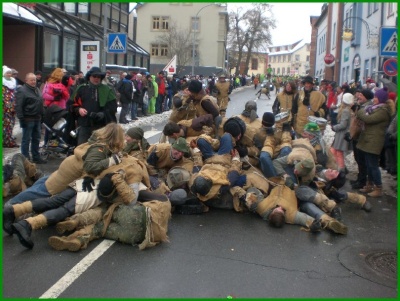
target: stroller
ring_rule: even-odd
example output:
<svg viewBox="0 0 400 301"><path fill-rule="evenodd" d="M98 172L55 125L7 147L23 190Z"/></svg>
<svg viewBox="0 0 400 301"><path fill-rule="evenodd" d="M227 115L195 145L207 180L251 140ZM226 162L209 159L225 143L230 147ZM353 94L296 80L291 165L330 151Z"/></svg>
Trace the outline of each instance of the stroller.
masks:
<svg viewBox="0 0 400 301"><path fill-rule="evenodd" d="M67 123L65 118L68 113L69 112L56 105L51 105L45 110L44 119L43 125L48 132L48 140L39 150L40 155L45 161L51 155L58 157L66 157L72 154L75 146L71 146L66 143L62 137L64 133Z"/></svg>

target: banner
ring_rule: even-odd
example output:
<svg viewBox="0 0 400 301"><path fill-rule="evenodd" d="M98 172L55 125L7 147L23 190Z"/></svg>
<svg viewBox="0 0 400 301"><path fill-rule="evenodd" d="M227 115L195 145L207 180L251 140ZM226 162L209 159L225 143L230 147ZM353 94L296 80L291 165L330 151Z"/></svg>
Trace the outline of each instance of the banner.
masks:
<svg viewBox="0 0 400 301"><path fill-rule="evenodd" d="M176 73L176 62L177 58L175 54L174 56L170 61L164 68L163 71L167 71L169 73L167 74L172 74Z"/></svg>

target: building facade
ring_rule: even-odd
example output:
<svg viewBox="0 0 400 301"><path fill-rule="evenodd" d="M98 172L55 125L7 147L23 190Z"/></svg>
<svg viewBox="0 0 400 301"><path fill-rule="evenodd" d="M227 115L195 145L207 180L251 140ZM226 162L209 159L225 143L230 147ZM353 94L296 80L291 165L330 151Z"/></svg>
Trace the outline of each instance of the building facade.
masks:
<svg viewBox="0 0 400 301"><path fill-rule="evenodd" d="M150 73L161 71L174 55L176 53L171 53L171 47L166 42L160 43L160 36L164 36L173 30L180 31L185 36L189 38L182 47L186 47L185 58L183 54L177 57L179 73L191 74L193 69L194 74L199 74L200 67L210 67L225 68L226 60L226 45L228 26L228 15L226 5L211 3L179 2L172 2L168 3L141 3L136 6L136 16L133 17L135 26L131 35L134 40L150 53L151 59Z"/></svg>
<svg viewBox="0 0 400 301"><path fill-rule="evenodd" d="M389 77L393 82L397 82L397 76L388 76L383 73L383 63L392 55L381 55L382 42L380 34L381 28L388 27L392 27L396 32L395 38L397 44L397 3L392 2L378 3L347 3L333 3L325 4L318 19L313 21L314 17L310 18L311 25L313 26L312 43L315 43L315 60L312 64L314 76L324 79L332 80L340 84L352 81L360 81L365 84L366 78L372 77L377 83L381 77ZM334 62L330 63L325 60L326 56L331 54L334 58ZM397 47L396 45L393 57L397 58Z"/></svg>
<svg viewBox="0 0 400 301"><path fill-rule="evenodd" d="M310 63L310 43L307 43L302 40L297 41L293 43L294 44L274 46L269 47L268 64L272 70L272 75L279 76L293 76L295 75L304 76L309 73Z"/></svg>
<svg viewBox="0 0 400 301"><path fill-rule="evenodd" d="M129 12L129 3L29 3L25 4L3 3L3 64L18 70L21 75L38 70L48 74L56 67L64 68L70 71L79 71L81 67L81 49L80 45L82 41L99 41L101 54L98 61L92 61L93 65L101 67L105 70L105 64L113 64L139 66L148 68L150 61L149 53L130 39L127 39L126 53L116 54L109 53L105 55L104 38L107 33L127 33L129 26L128 16Z"/></svg>

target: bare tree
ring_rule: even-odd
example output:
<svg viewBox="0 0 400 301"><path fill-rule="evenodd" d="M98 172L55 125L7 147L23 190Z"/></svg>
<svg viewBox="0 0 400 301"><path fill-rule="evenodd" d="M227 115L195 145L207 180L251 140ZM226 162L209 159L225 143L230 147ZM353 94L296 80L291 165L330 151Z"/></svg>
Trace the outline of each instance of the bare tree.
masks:
<svg viewBox="0 0 400 301"><path fill-rule="evenodd" d="M244 74L248 74L248 67L253 53L263 51L265 52L268 46L272 43L270 30L276 27L275 22L272 16L271 5L264 3L253 3L251 8L243 12L243 8L239 8L234 12L230 12L230 28L232 29L229 33L229 40L230 48L237 54L236 69L236 75L238 75L240 70L240 64L245 56L245 65Z"/></svg>
<svg viewBox="0 0 400 301"><path fill-rule="evenodd" d="M177 55L177 73L179 73L185 65L189 65L192 57L192 50L191 31L188 29L183 29L177 26L176 22L172 21L169 26L169 30L157 37L156 42L160 44L168 45L168 55L170 59L175 55Z"/></svg>

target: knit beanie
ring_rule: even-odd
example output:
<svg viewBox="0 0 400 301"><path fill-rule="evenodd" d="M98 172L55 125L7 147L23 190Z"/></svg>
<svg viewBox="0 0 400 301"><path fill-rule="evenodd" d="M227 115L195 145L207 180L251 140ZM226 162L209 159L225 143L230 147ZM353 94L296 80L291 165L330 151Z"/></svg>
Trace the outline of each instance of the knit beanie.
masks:
<svg viewBox="0 0 400 301"><path fill-rule="evenodd" d="M202 83L199 81L194 79L190 81L188 88L189 91L193 93L199 93L202 89Z"/></svg>
<svg viewBox="0 0 400 301"><path fill-rule="evenodd" d="M262 121L262 125L265 127L272 127L275 123L275 117L272 112L266 112L263 114Z"/></svg>
<svg viewBox="0 0 400 301"><path fill-rule="evenodd" d="M210 190L212 186L212 181L201 176L198 176L194 181L192 187L191 185L191 190L195 195L198 194L202 196L203 196L207 195Z"/></svg>
<svg viewBox="0 0 400 301"><path fill-rule="evenodd" d="M389 99L390 99L394 101L396 100L397 94L398 93L393 92L389 92Z"/></svg>
<svg viewBox="0 0 400 301"><path fill-rule="evenodd" d="M229 119L229 120L225 122L224 127L223 125L224 132L230 133L232 136L233 137L238 137L241 133L241 131L239 123L233 119Z"/></svg>
<svg viewBox="0 0 400 301"><path fill-rule="evenodd" d="M367 89L363 89L361 92L362 95L368 100L370 100L374 98L374 94L371 90Z"/></svg>
<svg viewBox="0 0 400 301"><path fill-rule="evenodd" d="M4 65L3 68L3 75L4 77L7 72L12 72L11 68L8 67Z"/></svg>
<svg viewBox="0 0 400 301"><path fill-rule="evenodd" d="M138 127L134 127L127 130L126 134L133 139L140 140L143 138L144 134L144 130Z"/></svg>
<svg viewBox="0 0 400 301"><path fill-rule="evenodd" d="M386 87L383 88L376 91L374 97L378 98L379 103L387 103L385 102L389 99L388 88Z"/></svg>
<svg viewBox="0 0 400 301"><path fill-rule="evenodd" d="M354 96L350 93L345 93L343 96L343 97L342 101L347 105L352 106L354 103Z"/></svg>
<svg viewBox="0 0 400 301"><path fill-rule="evenodd" d="M115 188L115 186L111 179L111 177L115 174L111 173L108 173L101 179L98 185L97 195L98 199L102 202L107 201L105 202L110 202L117 196L117 192Z"/></svg>

